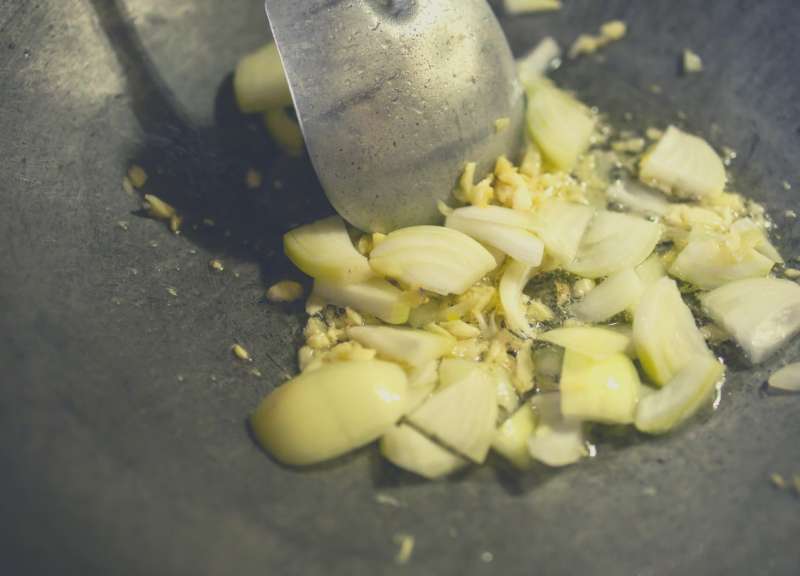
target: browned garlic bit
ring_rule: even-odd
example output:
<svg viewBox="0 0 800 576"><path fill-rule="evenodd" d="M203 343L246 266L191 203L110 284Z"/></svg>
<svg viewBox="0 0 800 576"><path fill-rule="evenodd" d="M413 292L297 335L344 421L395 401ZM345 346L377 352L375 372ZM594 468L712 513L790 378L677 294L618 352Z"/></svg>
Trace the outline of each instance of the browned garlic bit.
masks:
<svg viewBox="0 0 800 576"><path fill-rule="evenodd" d="M256 189L260 187L262 183L262 175L258 170L251 168L246 172L245 177L245 184L248 189Z"/></svg>

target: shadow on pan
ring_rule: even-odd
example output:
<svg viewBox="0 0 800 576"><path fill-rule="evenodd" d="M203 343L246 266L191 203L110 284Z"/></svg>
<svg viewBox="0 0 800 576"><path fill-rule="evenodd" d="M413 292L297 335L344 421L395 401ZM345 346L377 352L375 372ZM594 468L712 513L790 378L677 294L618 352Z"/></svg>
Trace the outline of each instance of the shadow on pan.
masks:
<svg viewBox="0 0 800 576"><path fill-rule="evenodd" d="M259 115L245 115L239 112L234 98L232 74L223 79L216 93L214 116L215 122L213 126L197 126L188 120L149 57L122 3L118 1L90 0L123 72L135 115L144 133L144 141L131 157L130 164L142 166L149 176L142 192L153 194L173 205L184 219L181 231L190 241L214 253L258 262L266 285L284 277L298 274L283 255L281 244L282 235L293 227L329 214L333 211L325 196L307 156L292 158L282 154L270 140ZM246 175L250 170L259 172L261 183L247 186Z"/></svg>

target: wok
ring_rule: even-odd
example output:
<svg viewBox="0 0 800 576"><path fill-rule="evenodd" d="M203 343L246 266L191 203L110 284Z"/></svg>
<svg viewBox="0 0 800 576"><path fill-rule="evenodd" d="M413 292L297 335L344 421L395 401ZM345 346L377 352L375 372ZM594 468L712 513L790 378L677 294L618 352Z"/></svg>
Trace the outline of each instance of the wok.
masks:
<svg viewBox="0 0 800 576"><path fill-rule="evenodd" d="M800 474L800 397L767 395L761 385L771 370L800 356L798 341L757 369L733 360L718 412L665 438L643 441L606 432L598 440L598 457L567 469L514 474L498 463L437 484L420 482L380 461L372 448L325 466L299 472L273 463L249 438L244 418L262 396L295 370L294 351L303 325L302 306L276 306L263 301L264 286L291 273L279 250L282 231L329 211L306 160L285 158L266 138L257 118L239 116L232 101L229 73L240 55L264 42L267 29L260 0L221 2L210 0L5 0L0 6L0 133L3 142L0 163L0 502L2 562L4 574L370 574L798 574L800 501L791 491L774 488L770 474ZM798 206L800 144L800 8L794 0L680 1L570 0L560 13L500 20L517 55L550 33L564 44L612 17L627 20L630 35L601 54L562 67L556 79L602 110L621 127L643 128L677 122L737 151L735 187L765 203L778 226L774 239L784 255L798 255L800 230L784 211ZM131 162L143 165L150 176L145 188L173 202L188 217L178 237L161 223L141 217L139 195L123 191L122 178ZM678 75L678 54L688 46L703 56L707 69L696 77ZM408 565L394 564L397 534L414 535L415 545ZM246 365L229 355L234 341L247 346L255 362ZM265 175L259 189L246 188L243 175L252 167ZM222 274L208 269L213 256L224 261Z"/></svg>

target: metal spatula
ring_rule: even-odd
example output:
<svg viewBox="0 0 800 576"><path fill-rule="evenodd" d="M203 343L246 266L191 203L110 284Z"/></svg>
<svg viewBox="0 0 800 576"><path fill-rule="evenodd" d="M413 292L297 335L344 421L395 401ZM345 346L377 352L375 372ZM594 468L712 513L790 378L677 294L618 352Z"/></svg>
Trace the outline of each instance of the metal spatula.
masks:
<svg viewBox="0 0 800 576"><path fill-rule="evenodd" d="M488 171L498 154L514 154L522 138L523 92L516 80L513 58L505 37L486 0L266 0L266 8L275 41L279 50L309 154L331 203L346 220L364 230L385 232L407 225L438 222L437 201L448 198L466 161L479 162L478 173ZM495 121L506 118L510 121L505 129Z"/></svg>

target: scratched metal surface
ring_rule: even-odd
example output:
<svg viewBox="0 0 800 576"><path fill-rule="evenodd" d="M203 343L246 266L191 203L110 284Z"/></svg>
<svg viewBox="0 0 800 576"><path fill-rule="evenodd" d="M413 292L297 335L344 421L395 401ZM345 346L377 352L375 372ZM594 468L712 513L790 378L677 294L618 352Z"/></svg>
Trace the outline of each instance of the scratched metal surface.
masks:
<svg viewBox="0 0 800 576"><path fill-rule="evenodd" d="M327 210L307 164L278 156L255 123L234 113L227 74L240 54L262 42L265 31L259 0L227 4L210 0L7 0L0 4L0 325L0 560L9 574L438 574L797 574L799 560L800 499L771 487L768 476L800 474L800 398L764 396L759 388L769 370L799 355L796 343L757 371L734 363L719 413L667 438L644 443L604 440L597 458L561 472L538 470L520 477L490 466L443 483L421 483L380 463L371 449L320 469L301 472L280 468L263 455L248 438L243 419L260 397L294 370L293 350L302 322L298 309L272 306L261 299L265 285L286 272L276 244L286 227ZM559 80L624 124L640 128L667 123L685 110L685 125L739 151L736 186L766 203L781 228L777 242L787 255L797 254L800 231L782 212L797 205L800 117L798 77L800 10L793 0L711 2L662 0L649 2L574 0L559 14L502 21L516 53L526 49L547 31L565 43L610 17L626 18L630 37L606 50L604 64L589 58L558 72ZM161 224L138 216L138 198L123 191L120 180L132 160L149 168L148 189L172 200L189 216L185 234L175 238ZM685 45L703 54L708 69L698 77L679 78L676 56ZM395 533L413 533L417 542L409 565L394 566ZM228 347L237 340L249 347L261 377L231 358ZM266 174L262 188L252 192L243 185L243 173L253 165ZM214 275L206 263L220 256L227 269ZM400 507L376 502L376 493L392 496ZM665 89L656 97L647 88L654 83Z"/></svg>

